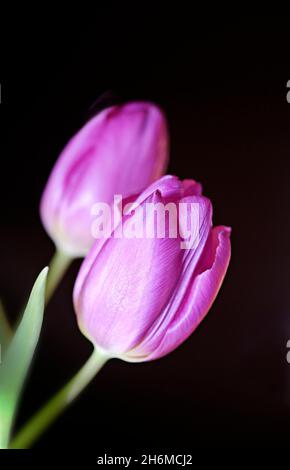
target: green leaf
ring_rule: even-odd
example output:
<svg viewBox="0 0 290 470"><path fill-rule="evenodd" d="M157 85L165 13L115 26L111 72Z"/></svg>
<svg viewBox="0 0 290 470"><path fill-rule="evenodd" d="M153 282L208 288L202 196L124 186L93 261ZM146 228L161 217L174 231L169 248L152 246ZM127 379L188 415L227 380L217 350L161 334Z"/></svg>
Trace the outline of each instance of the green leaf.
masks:
<svg viewBox="0 0 290 470"><path fill-rule="evenodd" d="M39 275L34 285L27 305L20 323L3 359L3 363L0 366L0 449L8 447L11 431L19 399L38 341L42 325L45 299L45 291L48 268L44 268Z"/></svg>

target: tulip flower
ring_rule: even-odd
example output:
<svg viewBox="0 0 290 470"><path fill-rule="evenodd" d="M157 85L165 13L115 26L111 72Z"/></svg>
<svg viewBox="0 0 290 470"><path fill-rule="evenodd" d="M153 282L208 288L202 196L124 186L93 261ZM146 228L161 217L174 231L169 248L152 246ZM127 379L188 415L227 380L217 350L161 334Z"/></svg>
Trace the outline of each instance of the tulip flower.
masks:
<svg viewBox="0 0 290 470"><path fill-rule="evenodd" d="M57 254L52 264L48 281L48 291L53 290L58 279L72 258L85 256L94 242L91 232L92 215L91 211L94 204L99 202L112 203L114 194L119 194L125 197L140 192L164 173L168 157L168 135L165 117L158 107L148 102L133 102L128 104L110 107L96 115L72 138L62 152L51 173L41 199L40 212L43 225L57 247Z"/></svg>
<svg viewBox="0 0 290 470"><path fill-rule="evenodd" d="M77 278L74 290L74 304L79 325L83 333L93 342L96 347L111 357L118 357L127 361L148 361L164 356L180 345L195 329L208 312L219 290L227 269L230 257L230 229L223 226L212 228L212 209L210 201L201 194L201 186L193 181L180 182L176 177L167 176L154 183L137 198L132 211L124 215L125 223L135 224L143 222L143 205L150 203L158 204L179 203L193 204L199 208L199 221L198 242L194 249L180 249L180 236L171 238L167 235L163 238L142 238L110 237L95 244L84 261Z"/></svg>
<svg viewBox="0 0 290 470"><path fill-rule="evenodd" d="M192 180L179 181L175 176L165 176L154 183L141 193L129 207L125 206L122 219L111 235L96 241L82 264L75 284L73 296L78 323L81 330L94 345L93 354L71 381L52 398L23 428L12 443L13 448L28 447L82 391L109 359L117 358L130 362L150 361L162 357L175 349L189 337L208 312L222 284L230 259L230 228L223 226L212 227L212 207L210 201L201 194L201 185ZM164 232L165 236L156 237L149 236L139 237L140 233L128 230L141 224L153 224L155 220L154 209L158 203L168 208L176 204L180 231L172 233L168 223ZM198 228L194 242L183 248L182 241L187 233L187 214L193 215ZM120 237L120 231L121 226L124 236ZM190 210L198 206L198 212ZM148 212L143 210L149 207Z"/></svg>

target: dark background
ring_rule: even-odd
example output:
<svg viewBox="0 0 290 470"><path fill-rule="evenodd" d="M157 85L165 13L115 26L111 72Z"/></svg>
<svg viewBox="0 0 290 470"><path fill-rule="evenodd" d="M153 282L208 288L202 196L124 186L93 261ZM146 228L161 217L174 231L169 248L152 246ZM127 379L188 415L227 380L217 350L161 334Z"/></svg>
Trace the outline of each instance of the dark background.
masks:
<svg viewBox="0 0 290 470"><path fill-rule="evenodd" d="M41 192L54 162L66 142L96 110L115 102L132 99L152 100L162 106L168 117L171 136L171 158L169 172L184 178L192 177L203 183L205 194L213 200L215 224L232 225L232 261L223 287L209 315L189 340L169 356L153 363L135 364L113 361L106 366L81 398L45 435L35 447L42 449L54 448L89 449L96 455L148 449L192 452L197 447L273 447L290 445L290 365L286 361L286 344L290 336L290 269L288 241L290 237L289 209L290 107L286 99L286 84L290 77L289 47L290 37L289 17L204 16L190 12L164 11L144 5L126 10L113 5L82 13L74 6L63 16L58 11L25 9L3 14L1 22L8 27L1 31L1 67L2 101L0 106L1 126L1 295L13 321L26 298L39 271L49 262L54 248L40 224L38 209ZM71 302L71 291L79 265L76 261L48 307L38 353L23 399L18 426L75 372L89 355L91 347L78 331Z"/></svg>

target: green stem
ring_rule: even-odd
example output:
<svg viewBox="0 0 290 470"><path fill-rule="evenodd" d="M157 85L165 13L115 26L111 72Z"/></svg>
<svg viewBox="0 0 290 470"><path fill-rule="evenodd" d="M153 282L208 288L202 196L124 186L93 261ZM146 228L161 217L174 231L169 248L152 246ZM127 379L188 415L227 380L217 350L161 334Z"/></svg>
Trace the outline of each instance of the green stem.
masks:
<svg viewBox="0 0 290 470"><path fill-rule="evenodd" d="M34 415L16 436L9 447L11 448L17 449L30 447L35 441L48 427L72 402L85 388L106 362L109 358L95 349L94 351L88 360L76 375L38 412Z"/></svg>
<svg viewBox="0 0 290 470"><path fill-rule="evenodd" d="M72 260L70 256L61 251L56 250L49 267L49 271L46 290L46 303L48 303L58 284L65 273Z"/></svg>
<svg viewBox="0 0 290 470"><path fill-rule="evenodd" d="M7 318L3 304L1 300L0 298L0 351L1 356L6 349L11 339L12 335L12 330ZM1 361L1 357L0 355L0 359Z"/></svg>

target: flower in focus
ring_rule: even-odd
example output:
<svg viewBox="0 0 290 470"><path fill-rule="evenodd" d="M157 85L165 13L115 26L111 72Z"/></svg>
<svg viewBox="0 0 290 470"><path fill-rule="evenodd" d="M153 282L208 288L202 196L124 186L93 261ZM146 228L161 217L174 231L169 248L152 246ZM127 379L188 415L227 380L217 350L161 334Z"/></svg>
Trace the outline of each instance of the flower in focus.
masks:
<svg viewBox="0 0 290 470"><path fill-rule="evenodd" d="M114 237L113 232L111 237L95 243L81 266L74 289L74 305L80 329L97 347L111 357L117 357L129 361L148 361L164 356L180 345L195 329L208 312L220 288L230 260L230 228L223 226L212 227L212 209L211 202L201 194L201 185L192 180L179 181L175 176L165 176L151 185L136 198L133 211L124 212L122 222L135 226L143 222L145 204L177 204L198 205L198 238L194 248L181 249L181 236L171 237L167 228L165 237ZM180 220L181 225L186 224L186 220Z"/></svg>
<svg viewBox="0 0 290 470"><path fill-rule="evenodd" d="M94 240L91 233L91 207L98 202L111 203L115 194L120 194L125 197L141 191L164 173L168 157L168 136L165 118L160 109L151 103L141 102L133 102L120 106L113 106L101 112L88 122L70 141L64 149L56 163L51 173L42 196L40 210L42 222L46 230L55 243L58 249L72 257L81 257L86 255Z"/></svg>

